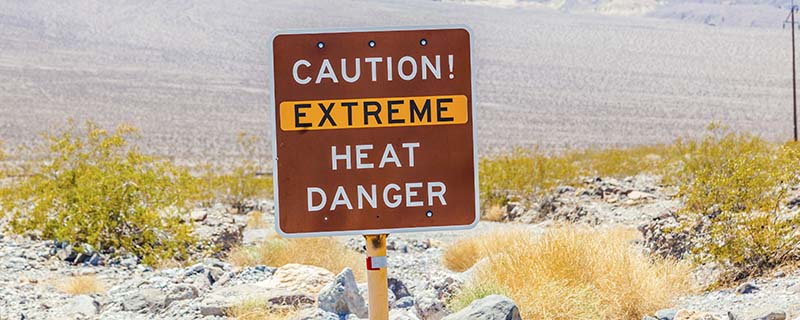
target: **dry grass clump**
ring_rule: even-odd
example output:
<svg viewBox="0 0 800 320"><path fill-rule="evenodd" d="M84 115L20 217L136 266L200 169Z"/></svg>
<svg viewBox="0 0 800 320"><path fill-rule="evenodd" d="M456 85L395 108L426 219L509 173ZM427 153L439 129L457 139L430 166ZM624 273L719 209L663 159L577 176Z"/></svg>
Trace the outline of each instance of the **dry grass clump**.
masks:
<svg viewBox="0 0 800 320"><path fill-rule="evenodd" d="M527 238L532 236L524 228L504 227L504 231L500 232L490 232L482 234L478 236L463 238L448 246L442 256L442 262L445 267L453 271L462 272L470 268L481 259L487 257L500 250L505 250L517 244L517 236L523 236Z"/></svg>
<svg viewBox="0 0 800 320"><path fill-rule="evenodd" d="M102 283L98 280L96 276L90 275L85 276L77 276L71 277L60 282L57 286L58 290L64 293L74 295L92 294L105 292L105 289Z"/></svg>
<svg viewBox="0 0 800 320"><path fill-rule="evenodd" d="M489 209L485 211L482 217L483 220L498 222L503 221L506 217L506 212L505 208L498 205L492 205Z"/></svg>
<svg viewBox="0 0 800 320"><path fill-rule="evenodd" d="M263 320L267 319L272 320L285 320L292 319L297 315L298 310L291 308L276 308L269 302L256 299L249 299L235 305L226 311L226 315L239 320Z"/></svg>
<svg viewBox="0 0 800 320"><path fill-rule="evenodd" d="M311 265L323 268L335 273L339 273L346 267L353 269L357 279L364 279L363 265L364 257L346 247L334 238L319 238L283 239L276 235L255 246L235 248L229 255L229 259L232 264L239 266L247 266L264 265L278 267L291 263Z"/></svg>
<svg viewBox="0 0 800 320"><path fill-rule="evenodd" d="M257 210L255 211L250 212L247 223L248 228L253 229L257 229L264 228L268 227L268 225L264 219L264 213L260 211Z"/></svg>
<svg viewBox="0 0 800 320"><path fill-rule="evenodd" d="M459 242L447 250L445 264L457 270L463 270L469 263L485 257L487 261L478 267L475 278L450 303L450 308L456 310L465 306L475 299L494 293L509 295L519 306L524 319L640 319L646 314L668 306L674 298L690 289L689 266L672 261L650 258L637 251L629 242L637 235L634 230L613 230L603 231L573 228L558 228L537 237L523 230L502 231L483 235L475 239ZM452 257L459 251L467 256L461 261L457 261Z"/></svg>

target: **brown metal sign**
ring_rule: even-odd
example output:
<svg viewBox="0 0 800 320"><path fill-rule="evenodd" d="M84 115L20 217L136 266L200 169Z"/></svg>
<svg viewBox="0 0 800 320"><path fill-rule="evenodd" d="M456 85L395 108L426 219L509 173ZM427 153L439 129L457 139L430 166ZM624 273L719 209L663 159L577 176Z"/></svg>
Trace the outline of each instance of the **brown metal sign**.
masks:
<svg viewBox="0 0 800 320"><path fill-rule="evenodd" d="M282 235L291 237L354 234L370 234L471 228L478 222L478 209L474 111L472 94L471 35L468 27L456 26L391 29L285 32L274 34L271 43L275 131L273 145L274 162L276 229Z"/></svg>

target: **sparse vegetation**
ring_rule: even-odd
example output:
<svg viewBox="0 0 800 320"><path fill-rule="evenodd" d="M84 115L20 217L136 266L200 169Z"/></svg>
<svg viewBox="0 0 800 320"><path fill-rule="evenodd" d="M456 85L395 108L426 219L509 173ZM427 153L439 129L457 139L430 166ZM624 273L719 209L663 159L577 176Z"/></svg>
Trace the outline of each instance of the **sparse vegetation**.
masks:
<svg viewBox="0 0 800 320"><path fill-rule="evenodd" d="M258 265L281 266L290 263L296 263L317 266L328 270L334 273L338 273L346 267L353 269L357 279L364 279L363 257L355 252L347 248L335 239L330 238L283 239L276 235L265 240L257 246L235 248L228 257L232 264L240 266L253 266Z"/></svg>
<svg viewBox="0 0 800 320"><path fill-rule="evenodd" d="M782 208L790 189L800 184L800 145L789 143L781 145L771 143L750 134L732 132L717 124L711 124L707 136L697 140L678 140L671 145L645 146L625 149L585 150L554 155L545 155L537 149L530 151L516 150L510 155L482 159L480 164L481 176L481 192L484 202L484 220L495 220L499 216L497 208L510 200L541 196L559 185L576 185L582 177L598 176L607 177L621 177L644 173L661 175L664 183L679 187L679 196L685 203L678 215L683 225L680 231L688 231L695 236L694 257L698 262L714 261L727 267L726 281L736 281L765 272L786 262L800 260L800 238L795 230L800 220L800 214L788 212Z"/></svg>
<svg viewBox="0 0 800 320"><path fill-rule="evenodd" d="M244 301L227 310L226 314L229 316L238 320L262 320L266 319L273 320L284 320L293 319L299 311L294 308L277 308L267 301L263 301L256 298L252 298Z"/></svg>
<svg viewBox="0 0 800 320"><path fill-rule="evenodd" d="M482 158L479 165L481 195L484 207L503 205L509 201L527 197L544 195L560 185L577 185L582 177L594 176L609 177L622 177L645 173L658 174L667 173L680 155L676 145L658 145L654 146L641 146L622 149L610 149L600 150L588 149L557 154L548 154L536 148L532 150L515 149L511 154Z"/></svg>
<svg viewBox="0 0 800 320"><path fill-rule="evenodd" d="M669 305L672 299L689 290L689 269L686 265L668 260L652 259L636 250L630 243L636 236L636 232L629 230L612 230L606 231L571 228L558 228L537 237L521 229L484 234L476 238L457 243L447 249L446 256L451 256L450 252L466 253L475 261L485 258L486 262L477 267L476 278L451 300L450 307L455 310L477 298L496 293L508 295L520 306L523 319L640 319L644 315ZM465 261L449 266L457 266L456 270L463 269L469 264Z"/></svg>
<svg viewBox="0 0 800 320"><path fill-rule="evenodd" d="M98 280L96 276L90 275L84 276L73 276L60 281L57 285L58 290L64 293L72 295L78 295L100 293L105 292L105 289L102 283Z"/></svg>
<svg viewBox="0 0 800 320"><path fill-rule="evenodd" d="M214 166L209 164L205 166L205 172L200 179L202 188L202 197L206 199L225 202L229 204L241 214L245 213L245 201L260 198L271 198L273 193L273 181L271 176L266 174L267 167L257 154L257 145L264 142L257 136L244 133L240 133L237 140L241 152L246 157L225 167Z"/></svg>
<svg viewBox="0 0 800 320"><path fill-rule="evenodd" d="M78 244L88 244L100 252L122 250L135 254L149 264L165 259L185 259L189 245L194 241L190 234L193 226L180 220L185 200L193 192L191 175L167 161L161 161L144 155L127 142L137 132L134 128L123 125L111 133L88 121L82 130L72 123L63 131L45 136L40 146L51 156L45 161L36 163L30 176L14 180L3 197L3 207L11 213L10 230L16 233L32 233L44 238L72 243L79 252L84 248Z"/></svg>

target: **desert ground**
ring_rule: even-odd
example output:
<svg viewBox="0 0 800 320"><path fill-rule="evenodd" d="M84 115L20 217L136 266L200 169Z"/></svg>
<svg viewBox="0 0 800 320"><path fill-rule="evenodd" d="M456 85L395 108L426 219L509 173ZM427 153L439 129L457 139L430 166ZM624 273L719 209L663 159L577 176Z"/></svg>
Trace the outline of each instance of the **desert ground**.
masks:
<svg viewBox="0 0 800 320"><path fill-rule="evenodd" d="M615 148L673 142L678 137L699 138L712 121L780 143L791 138L791 83L789 30L780 28L787 1L767 0L740 1L722 9L702 1L681 0L529 1L332 0L264 1L240 0L110 1L88 0L66 1L0 1L0 141L7 147L33 145L39 134L65 125L68 119L93 121L109 127L125 122L142 130L136 143L147 153L191 163L242 158L246 152L235 140L241 131L263 138L255 148L261 160L270 158L272 125L268 38L276 30L465 24L473 30L475 102L479 156L503 155L515 147L539 147L548 152L590 148ZM247 211L221 203L192 204L180 222L193 225L199 242L190 262L152 266L135 256L83 249L80 253L68 244L28 234L0 233L0 319L229 319L250 296L265 296L272 304L299 312L285 319L365 319L365 283L349 269L328 270L313 265L242 263L231 257L234 249L252 249L276 239L273 234L274 202L268 197L247 200ZM481 221L475 230L390 235L388 256L393 320L459 320L460 314L450 308L450 299L474 278L481 261L466 271L446 268L443 256L461 240L515 227L537 236L567 225L590 230L631 230L637 233L633 251L656 255L658 250L685 250L692 241L673 241L668 231L683 203L675 189L653 174L622 177L591 176L574 185L560 185L537 198L516 199L485 210L500 210L498 221ZM645 315L643 320L730 319L800 319L800 271L790 264L755 277L715 288L704 282L717 277L721 270L692 269L691 275L700 289L688 292ZM800 208L800 185L783 186L788 190L777 207L789 216ZM352 253L364 254L362 237L336 237L334 243ZM6 230L14 218L0 214L0 230ZM580 319L576 314L563 314L562 319Z"/></svg>

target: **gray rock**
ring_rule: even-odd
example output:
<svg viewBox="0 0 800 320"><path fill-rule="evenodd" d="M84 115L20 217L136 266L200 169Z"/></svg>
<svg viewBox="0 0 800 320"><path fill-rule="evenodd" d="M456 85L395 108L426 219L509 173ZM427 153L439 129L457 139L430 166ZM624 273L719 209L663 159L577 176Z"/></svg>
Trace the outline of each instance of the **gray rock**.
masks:
<svg viewBox="0 0 800 320"><path fill-rule="evenodd" d="M467 307L457 312L443 318L442 320L521 320L519 309L513 301L507 297L499 295L491 295L481 299L474 301Z"/></svg>
<svg viewBox="0 0 800 320"><path fill-rule="evenodd" d="M772 312L768 314L761 317L756 318L753 320L786 320L787 316L785 312Z"/></svg>
<svg viewBox="0 0 800 320"><path fill-rule="evenodd" d="M413 308L415 304L414 299L410 296L406 296L396 300L392 306L393 308L400 309L404 309Z"/></svg>
<svg viewBox="0 0 800 320"><path fill-rule="evenodd" d="M290 320L340 320L340 317L334 313L323 310L316 308L312 308L310 309L305 309L299 312L298 315Z"/></svg>
<svg viewBox="0 0 800 320"><path fill-rule="evenodd" d="M166 306L166 295L161 290L152 288L146 288L132 293L122 299L121 303L124 311L139 311L148 308L157 308Z"/></svg>
<svg viewBox="0 0 800 320"><path fill-rule="evenodd" d="M741 284L737 287L736 292L740 294L747 294L755 292L759 290L759 288L753 283L749 282Z"/></svg>
<svg viewBox="0 0 800 320"><path fill-rule="evenodd" d="M649 316L645 315L642 319L643 320L659 320L659 319Z"/></svg>
<svg viewBox="0 0 800 320"><path fill-rule="evenodd" d="M206 275L208 279L209 283L213 285L215 283L220 279L225 272L222 268L212 266L207 268Z"/></svg>
<svg viewBox="0 0 800 320"><path fill-rule="evenodd" d="M203 264L201 263L197 263L185 269L184 275L188 277L198 273L204 272L205 268Z"/></svg>
<svg viewBox="0 0 800 320"><path fill-rule="evenodd" d="M351 313L359 317L364 318L368 317L368 311L364 299L359 293L359 289L354 277L353 271L349 268L345 268L342 272L335 277L334 281L323 287L318 296L318 305L320 309L341 315L345 315Z"/></svg>
<svg viewBox="0 0 800 320"><path fill-rule="evenodd" d="M165 305L169 306L172 302L176 301L193 299L198 297L199 293L198 289L193 286L184 284L179 284L170 288L165 301Z"/></svg>
<svg viewBox="0 0 800 320"><path fill-rule="evenodd" d="M388 286L389 290L393 293L396 299L399 299L410 296L410 294L405 284L401 280L394 278L388 278Z"/></svg>
<svg viewBox="0 0 800 320"><path fill-rule="evenodd" d="M658 310L654 315L656 319L661 320L673 320L677 312L677 310L671 309L661 309L663 310Z"/></svg>

